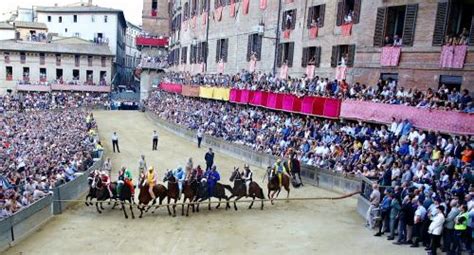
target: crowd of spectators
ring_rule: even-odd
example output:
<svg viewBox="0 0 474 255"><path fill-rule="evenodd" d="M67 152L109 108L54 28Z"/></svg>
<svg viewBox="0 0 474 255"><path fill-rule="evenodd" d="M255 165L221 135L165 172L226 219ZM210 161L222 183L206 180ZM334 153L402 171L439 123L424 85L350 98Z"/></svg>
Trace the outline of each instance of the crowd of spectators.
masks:
<svg viewBox="0 0 474 255"><path fill-rule="evenodd" d="M350 84L344 80L340 81L330 79L316 76L312 79L291 77L287 79L280 79L274 75L256 72L252 74L242 69L242 72L234 75L222 74L198 74L194 75L184 72L170 72L164 79L165 82L171 82L189 85L205 85L255 90L260 90L294 94L300 96L308 95L332 97L368 101L391 104L398 104L427 109L441 109L453 111L460 111L468 113L474 113L474 107L472 98L467 88L460 91L455 88L450 89L444 84L437 89L428 88L425 92L418 89L407 89L400 85L394 79L381 80L373 86L358 83Z"/></svg>
<svg viewBox="0 0 474 255"><path fill-rule="evenodd" d="M429 224L439 223L441 216L436 215L441 212L446 216L451 212L451 222L447 224L448 241L443 241L444 249L451 252L455 246L453 225L455 212L470 212L469 225L474 228L474 210L474 195L472 170L474 141L472 136L443 135L437 132L418 130L407 120L395 120L389 125L373 125L368 123L327 120L223 102L191 98L159 91L155 91L147 103L147 107L164 119L184 127L223 139L229 142L245 145L257 151L285 157L290 149L296 151L298 158L302 163L348 175L364 176L371 179L385 189L385 196L381 196L378 185L374 185L374 193L380 193L371 196L371 207L368 213L368 227L375 228L376 210L381 211L378 237L385 232L389 233L388 239L393 241L398 232L396 244L411 244L415 247L422 243L434 251L439 244L439 231ZM468 242L467 236L472 232L465 232L455 240ZM425 209L424 215L418 215ZM470 244L464 248L470 249Z"/></svg>

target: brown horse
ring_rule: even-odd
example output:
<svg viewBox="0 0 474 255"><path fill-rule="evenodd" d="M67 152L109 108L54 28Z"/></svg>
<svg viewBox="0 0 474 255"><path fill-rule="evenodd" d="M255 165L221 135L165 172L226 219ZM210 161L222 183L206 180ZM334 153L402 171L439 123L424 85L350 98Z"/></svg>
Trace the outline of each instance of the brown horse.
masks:
<svg viewBox="0 0 474 255"><path fill-rule="evenodd" d="M184 204L188 199L190 203L196 202L198 198L197 193L198 193L199 183L195 180L187 180L183 185L183 192L182 192L184 196L182 207L182 215L184 215ZM186 216L189 216L189 211L191 205L193 214L195 211L195 204L190 205L189 202L187 205Z"/></svg>
<svg viewBox="0 0 474 255"><path fill-rule="evenodd" d="M236 197L234 201L234 209L237 210L236 201L237 201L243 197L250 197L253 199L248 209L251 209L254 203L256 197L260 199L261 199L261 210L263 210L264 204L263 198L264 199L265 199L264 194L262 189L257 183L253 181L250 183L249 190L249 194L247 195L246 185L244 180L242 179L242 175L239 170L239 168L234 168L234 170L232 174L231 173L230 182L234 182L234 186L232 190L232 195L229 199Z"/></svg>
<svg viewBox="0 0 474 255"><path fill-rule="evenodd" d="M148 212L148 211L152 206L156 204L156 200L158 199L160 203L156 206L155 210L160 206L161 206L164 199L167 195L167 191L166 187L160 184L155 185L153 188L153 192L155 196L155 199L152 198L149 192L149 185L147 184L142 184L144 185L140 185L140 192L138 198L139 202L137 206L137 207L141 212L139 218L142 218L143 212ZM150 201L152 201L152 205L149 205Z"/></svg>
<svg viewBox="0 0 474 255"><path fill-rule="evenodd" d="M267 186L268 190L268 196L270 200L272 205L273 205L273 200L278 197L279 193L281 192L281 188L279 182L279 180L277 174L272 174L272 168L268 166L266 175L268 176L268 182ZM287 174L282 174L282 185L287 192L287 199L289 198L290 192L290 178Z"/></svg>
<svg viewBox="0 0 474 255"><path fill-rule="evenodd" d="M179 194L179 188L178 183L176 179L173 174L172 170L168 170L165 174L165 176L163 180L163 182L168 182L167 193L167 206L168 212L170 216L176 217L176 205L178 200L180 199ZM169 209L171 199L173 199L174 203L172 207L173 209L173 214L171 213L170 208Z"/></svg>

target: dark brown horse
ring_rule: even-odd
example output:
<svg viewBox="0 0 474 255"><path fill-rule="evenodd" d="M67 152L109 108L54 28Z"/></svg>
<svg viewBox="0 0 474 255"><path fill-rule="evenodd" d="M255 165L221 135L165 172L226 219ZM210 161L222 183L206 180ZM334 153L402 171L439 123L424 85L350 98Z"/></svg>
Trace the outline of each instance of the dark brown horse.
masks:
<svg viewBox="0 0 474 255"><path fill-rule="evenodd" d="M211 196L209 194L208 188L208 184L204 179L199 183L199 187L197 197L198 195L197 200L200 202L207 200L209 201L208 206L208 210L211 210L211 206L210 202L212 197L219 199L219 203L216 207L217 210L220 206L222 198L226 200L226 210L230 208L231 208L229 204L229 198L226 194L225 190L232 192L232 186L219 183L218 184L217 182L215 186ZM199 208L200 204L197 204L197 206L196 211L199 212Z"/></svg>
<svg viewBox="0 0 474 255"><path fill-rule="evenodd" d="M229 181L234 183L234 186L232 190L232 195L229 199L236 197L234 201L234 209L237 210L236 202L243 197L250 197L253 199L248 209L251 209L254 203L256 197L261 199L261 210L263 210L264 204L263 198L265 199L263 191L261 187L254 181L251 182L249 188L249 194L247 195L246 185L244 180L242 179L242 175L239 170L240 169L234 167L234 171L232 173Z"/></svg>
<svg viewBox="0 0 474 255"><path fill-rule="evenodd" d="M183 185L183 192L182 192L184 196L182 208L182 215L184 215L184 202L185 204L188 199L190 203L188 203L187 205L186 216L189 216L189 210L192 205L192 210L193 214L195 211L195 204L189 204L195 202L196 202L198 198L197 193L198 193L199 183L195 180L187 180Z"/></svg>
<svg viewBox="0 0 474 255"><path fill-rule="evenodd" d="M174 217L176 217L176 205L178 200L180 199L179 194L179 188L178 183L176 179L173 174L172 170L168 170L165 174L165 176L163 180L163 182L168 182L167 193L167 205L168 213ZM172 207L173 209L173 214L171 213L170 208L170 202L172 198L174 201L174 203Z"/></svg>
<svg viewBox="0 0 474 255"><path fill-rule="evenodd" d="M147 184L142 184L144 185L140 185L140 192L138 198L139 202L137 207L141 212L139 218L142 218L143 212L148 212L148 211L152 206L156 204L156 200L158 199L158 204L155 209L152 213L160 206L161 206L163 201L166 197L167 195L167 191L166 187L160 184L155 185L153 188L153 192L155 196L154 200L149 192L149 185ZM152 201L152 202L150 206L150 201ZM145 179L144 182L146 182Z"/></svg>
<svg viewBox="0 0 474 255"><path fill-rule="evenodd" d="M279 193L281 192L281 188L279 182L278 175L276 174L272 174L272 168L268 166L266 175L268 176L268 182L267 186L268 190L268 196L270 200L272 205L273 205L273 200L278 197ZM289 198L290 190L290 177L287 175L283 173L282 176L282 185L287 192L287 199Z"/></svg>
<svg viewBox="0 0 474 255"><path fill-rule="evenodd" d="M97 190L96 195L97 199L96 204L96 208L99 213L101 213L100 208L99 210L98 203L100 202L103 211L102 202L111 198L117 199L120 201L122 209L124 213L125 218L129 218L125 208L125 201L128 201L130 206L131 215L133 219L135 218L133 210L133 199L131 189L127 185L123 185L119 195L116 192L117 183L113 182L109 185L112 192L112 198L108 189L105 184L104 185L102 181L99 177L97 184ZM117 202L115 202L112 209L116 207Z"/></svg>

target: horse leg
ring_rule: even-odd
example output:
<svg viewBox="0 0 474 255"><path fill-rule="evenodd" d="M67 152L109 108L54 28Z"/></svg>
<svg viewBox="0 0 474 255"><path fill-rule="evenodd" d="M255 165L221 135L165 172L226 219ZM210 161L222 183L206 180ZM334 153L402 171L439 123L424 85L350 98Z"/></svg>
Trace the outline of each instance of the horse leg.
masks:
<svg viewBox="0 0 474 255"><path fill-rule="evenodd" d="M125 218L128 219L128 216L126 212L125 206L125 202L123 201L121 201L122 210L123 210Z"/></svg>
<svg viewBox="0 0 474 255"><path fill-rule="evenodd" d="M132 217L132 219L136 219L135 218L133 210L133 205L134 201L132 196L129 201L130 205L129 205Z"/></svg>
<svg viewBox="0 0 474 255"><path fill-rule="evenodd" d="M234 201L234 208L237 212L238 209L236 205L236 201L237 201L243 197L244 196L238 196Z"/></svg>
<svg viewBox="0 0 474 255"><path fill-rule="evenodd" d="M182 204L182 216L184 216L184 205L187 199L186 197L185 197ZM189 210L189 207L188 208Z"/></svg>
<svg viewBox="0 0 474 255"><path fill-rule="evenodd" d="M96 208L99 214L101 214L102 213L100 209L99 208L99 204L98 206L99 202L97 200L95 204L96 206Z"/></svg>
<svg viewBox="0 0 474 255"><path fill-rule="evenodd" d="M168 201L167 206L168 212L170 216L172 215L170 209L170 202L171 198L169 197L168 196L167 203Z"/></svg>
<svg viewBox="0 0 474 255"><path fill-rule="evenodd" d="M178 200L177 198L174 199L173 210L173 217L176 217L176 207L177 205L176 204Z"/></svg>
<svg viewBox="0 0 474 255"><path fill-rule="evenodd" d="M90 194L88 194L85 199L85 205L88 206L89 206L88 200L90 196Z"/></svg>
<svg viewBox="0 0 474 255"><path fill-rule="evenodd" d="M221 198L219 198L219 202L217 206L216 207L217 210L220 206L221 202Z"/></svg>
<svg viewBox="0 0 474 255"><path fill-rule="evenodd" d="M137 208L141 211L140 212L139 218L142 218L144 210L145 210L145 205L143 205L143 209L141 206L140 208L138 204Z"/></svg>
<svg viewBox="0 0 474 255"><path fill-rule="evenodd" d="M252 200L253 199L248 208L249 209L251 209L253 205L255 200L255 196L252 196Z"/></svg>
<svg viewBox="0 0 474 255"><path fill-rule="evenodd" d="M285 188L287 192L287 198L286 202L290 202L289 201L290 190L289 185Z"/></svg>
<svg viewBox="0 0 474 255"><path fill-rule="evenodd" d="M211 198L209 198L208 203L208 209L210 212L211 208Z"/></svg>
<svg viewBox="0 0 474 255"><path fill-rule="evenodd" d="M150 211L148 210L151 209L152 206L156 204L156 199L154 199L150 205L148 205L145 211L146 212ZM145 205L144 206L145 208Z"/></svg>
<svg viewBox="0 0 474 255"><path fill-rule="evenodd" d="M117 207L118 202L116 201L115 200L113 207L112 205L112 210L115 209L116 205Z"/></svg>

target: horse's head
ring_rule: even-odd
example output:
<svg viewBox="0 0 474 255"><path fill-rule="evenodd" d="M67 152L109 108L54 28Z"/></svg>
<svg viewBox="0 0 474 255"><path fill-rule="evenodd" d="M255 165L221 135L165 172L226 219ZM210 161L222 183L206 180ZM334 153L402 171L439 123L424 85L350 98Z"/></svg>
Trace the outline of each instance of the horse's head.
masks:
<svg viewBox="0 0 474 255"><path fill-rule="evenodd" d="M171 169L168 169L165 173L164 177L163 182L175 182L175 179L173 173Z"/></svg>
<svg viewBox="0 0 474 255"><path fill-rule="evenodd" d="M230 177L229 181L232 182L235 180L240 178L240 172L238 167L236 168L235 166L234 169Z"/></svg>
<svg viewBox="0 0 474 255"><path fill-rule="evenodd" d="M99 174L96 174L93 179L92 186L98 188L102 188L102 180Z"/></svg>

